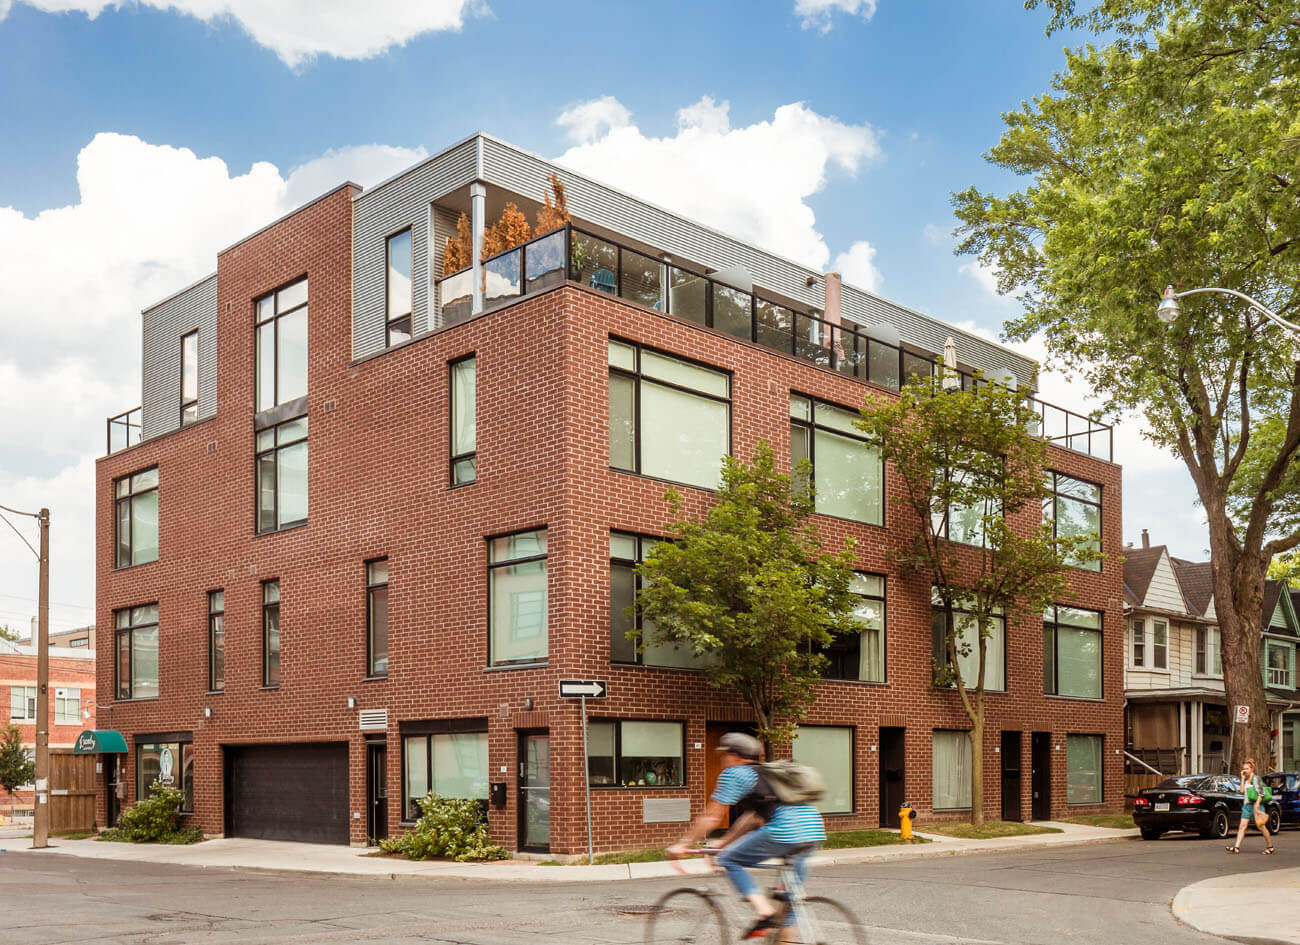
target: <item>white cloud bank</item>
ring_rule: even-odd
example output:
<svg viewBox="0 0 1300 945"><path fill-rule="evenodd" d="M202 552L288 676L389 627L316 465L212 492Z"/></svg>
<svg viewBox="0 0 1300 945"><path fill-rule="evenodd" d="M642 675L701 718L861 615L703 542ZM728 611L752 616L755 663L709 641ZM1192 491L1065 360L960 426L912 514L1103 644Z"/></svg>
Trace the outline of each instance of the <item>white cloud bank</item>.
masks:
<svg viewBox="0 0 1300 945"><path fill-rule="evenodd" d="M816 29L823 33L828 32L833 26L833 14L838 13L861 17L864 21L869 21L877 10L877 0L795 0L794 13L801 18L801 24L804 29Z"/></svg>
<svg viewBox="0 0 1300 945"><path fill-rule="evenodd" d="M101 133L80 151L77 167L79 202L29 217L13 208L0 207L0 414L0 503L22 509L52 508L52 599L82 609L53 612L56 627L88 622L93 618L93 459L104 451L104 419L140 403L140 310L214 270L217 251L346 179L369 185L424 157L424 151L375 145L334 150L284 175L270 163L258 162L243 174L232 173L223 160L118 134ZM0 621L27 630L26 616L35 612L35 571L27 550L12 535L0 541Z"/></svg>
<svg viewBox="0 0 1300 945"><path fill-rule="evenodd" d="M362 3L349 0L140 0L16 0L47 13L82 12L93 20L106 9L140 6L192 16L209 24L229 20L237 22L258 44L270 49L292 69L319 54L345 59L368 59L428 32L460 29L466 17L487 9L482 0L368 0ZM11 6L10 0L0 0L0 19L4 18Z"/></svg>
<svg viewBox="0 0 1300 945"><path fill-rule="evenodd" d="M838 254L831 266L832 270L840 272L844 281L857 287L874 293L879 291L883 280L881 273L873 262L878 250L866 241L857 241L851 245L848 251Z"/></svg>
<svg viewBox="0 0 1300 945"><path fill-rule="evenodd" d="M648 137L632 120L631 112L611 96L570 106L556 120L576 143L557 159L560 163L686 216L817 269L824 269L831 256L806 199L822 189L833 169L855 174L859 167L882 156L878 135L872 126L848 124L813 111L802 102L779 106L771 119L740 127L730 125L729 104L706 96L677 113L676 132L672 136Z"/></svg>

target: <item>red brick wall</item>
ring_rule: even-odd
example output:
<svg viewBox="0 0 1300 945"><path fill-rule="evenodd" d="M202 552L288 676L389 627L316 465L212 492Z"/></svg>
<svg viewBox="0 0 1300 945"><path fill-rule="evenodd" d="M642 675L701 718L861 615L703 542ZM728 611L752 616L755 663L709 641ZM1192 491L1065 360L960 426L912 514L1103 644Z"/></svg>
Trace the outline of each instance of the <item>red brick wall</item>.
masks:
<svg viewBox="0 0 1300 945"><path fill-rule="evenodd" d="M51 748L71 748L82 728L95 728L96 684L94 660L51 656L49 663L48 717L49 744ZM0 727L11 725L19 728L24 746L35 747L36 729L34 722L17 722L10 719L11 687L36 687L37 668L35 655L0 653ZM59 688L81 688L81 709L90 711L90 717L73 724L55 723L55 690ZM12 798L0 788L0 809L32 809L34 802L33 791L16 791Z"/></svg>
<svg viewBox="0 0 1300 945"><path fill-rule="evenodd" d="M668 522L664 484L608 468L606 339L612 333L733 370L733 446L744 457L761 437L788 456L788 393L791 388L854 408L867 389L838 375L578 287L561 288L356 364L350 357L350 199L342 190L222 255L218 271L218 414L191 427L99 461L97 550L99 647L110 654L113 610L157 600L160 612L160 697L152 702L115 702L112 725L126 732L194 731L196 820L211 834L223 830L221 744L342 739L351 744L352 840L364 840L365 741L346 699L388 711L389 821L396 826L401 810L400 720L489 717L492 778L509 782L507 808L491 811L491 832L507 847L516 844L515 730L549 726L552 758L551 844L557 853L586 849L578 706L555 697L559 677L604 677L612 690L599 715L686 720L688 788L593 791L595 846L603 850L664 841L680 834L681 824L642 825L643 798L690 795L695 812L703 804L705 721L744 719L743 707L708 690L701 676L688 672L609 665L608 534L611 528L660 534ZM929 587L893 573L885 557L898 532L827 519L820 523L830 542L853 534L860 568L888 574L888 685L823 684L808 722L857 725L857 813L833 819L839 827L877 824L877 726L907 724L907 796L929 817L931 729L967 727L955 693L930 692ZM306 272L310 276L309 519L305 526L261 537L253 534L253 299ZM1054 808L1065 809L1064 734L1070 732L1106 734L1105 809L1120 808L1122 718L1120 568L1108 561L1101 575L1073 571L1079 604L1106 610L1104 703L1043 697L1040 622L1031 619L1008 630L1008 693L989 695L986 807L991 815L1000 811L995 746L1000 728L1023 730L1026 773L1030 730L1050 731L1062 746L1054 770ZM549 662L545 668L487 671L485 536L542 526L549 534ZM112 569L112 481L154 463L160 468L160 559L121 571ZM448 361L472 353L478 357L478 480L468 487L448 488ZM387 680L365 681L364 560L390 558L390 673ZM282 680L279 690L260 690L260 581L281 580ZM1055 450L1055 467L1104 485L1104 548L1120 548L1119 467ZM226 692L207 695L206 591L226 590ZM104 659L98 673L101 703L113 697L112 660ZM684 488L689 510L702 510L709 494ZM886 515L893 526L900 504L891 495Z"/></svg>

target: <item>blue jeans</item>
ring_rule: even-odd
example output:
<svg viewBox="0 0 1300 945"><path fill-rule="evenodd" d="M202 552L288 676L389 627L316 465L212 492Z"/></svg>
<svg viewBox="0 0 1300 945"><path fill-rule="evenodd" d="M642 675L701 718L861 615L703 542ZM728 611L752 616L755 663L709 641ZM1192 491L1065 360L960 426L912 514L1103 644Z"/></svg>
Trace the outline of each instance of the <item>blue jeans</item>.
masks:
<svg viewBox="0 0 1300 945"><path fill-rule="evenodd" d="M812 848L806 843L784 842L771 839L760 829L745 835L741 839L725 848L717 857L717 862L726 872L730 880L743 897L748 897L761 891L745 867L753 866L771 858L780 858L801 847L809 847L808 851L795 858L792 864L801 884L806 883L808 859ZM787 910L785 924L795 925L793 912Z"/></svg>

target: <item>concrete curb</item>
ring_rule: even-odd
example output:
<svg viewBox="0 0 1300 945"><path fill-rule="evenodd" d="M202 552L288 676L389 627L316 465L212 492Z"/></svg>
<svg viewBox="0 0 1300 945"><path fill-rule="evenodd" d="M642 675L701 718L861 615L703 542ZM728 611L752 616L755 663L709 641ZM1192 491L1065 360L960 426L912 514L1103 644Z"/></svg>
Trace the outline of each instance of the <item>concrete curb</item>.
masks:
<svg viewBox="0 0 1300 945"><path fill-rule="evenodd" d="M1242 873L1210 878L1185 887L1175 896L1171 908L1176 919L1204 933L1246 942L1300 943L1300 867L1262 872Z"/></svg>

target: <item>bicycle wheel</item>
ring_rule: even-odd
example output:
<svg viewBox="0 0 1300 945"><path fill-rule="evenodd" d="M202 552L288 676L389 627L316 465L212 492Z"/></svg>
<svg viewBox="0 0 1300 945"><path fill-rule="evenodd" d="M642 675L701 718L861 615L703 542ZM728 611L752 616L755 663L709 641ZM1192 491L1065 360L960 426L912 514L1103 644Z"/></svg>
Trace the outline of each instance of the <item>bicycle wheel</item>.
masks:
<svg viewBox="0 0 1300 945"><path fill-rule="evenodd" d="M725 917L709 896L696 889L680 888L667 893L656 902L647 918L645 945L730 945L731 938Z"/></svg>
<svg viewBox="0 0 1300 945"><path fill-rule="evenodd" d="M868 945L866 931L855 915L844 905L824 897L806 897L799 908L802 913L793 941L806 945Z"/></svg>

